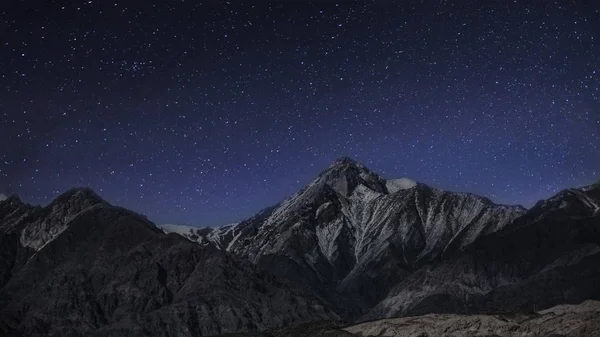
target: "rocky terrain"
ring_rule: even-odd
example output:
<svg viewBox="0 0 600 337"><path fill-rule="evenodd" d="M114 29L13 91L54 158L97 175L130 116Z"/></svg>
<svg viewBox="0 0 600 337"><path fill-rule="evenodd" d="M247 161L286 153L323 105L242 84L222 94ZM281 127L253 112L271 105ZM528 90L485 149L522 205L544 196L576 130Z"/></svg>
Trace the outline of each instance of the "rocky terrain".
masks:
<svg viewBox="0 0 600 337"><path fill-rule="evenodd" d="M175 234L166 235L145 218L130 211L109 205L89 189L75 189L65 193L45 208L27 206L14 197L0 203L0 238L2 253L2 286L0 290L0 335L15 336L124 336L195 336L257 330L306 322L338 318L320 299L307 290L287 283L257 269L251 264L212 247L203 247Z"/></svg>
<svg viewBox="0 0 600 337"><path fill-rule="evenodd" d="M566 190L528 210L518 206L497 205L482 196L444 191L405 178L387 180L348 158L340 158L303 189L278 204L265 209L245 221L219 228L199 228L170 225L157 226L141 215L109 204L88 188L69 190L45 207L26 205L15 195L0 201L0 336L202 336L235 333L257 336L388 336L491 336L535 336L556 332L557 336L582 336L598 327L591 323L597 316L596 304L590 301L579 307L561 307L543 311L559 304L576 304L600 297L600 184ZM581 326L580 330L567 329L567 324Z"/></svg>
<svg viewBox="0 0 600 337"><path fill-rule="evenodd" d="M547 200L539 203L524 215L502 230L481 238L467 249L439 262L422 267L388 292L388 296L365 316L370 319L437 312L488 312L543 309L562 303L578 303L587 299L600 299L600 245L600 183L586 188L566 190Z"/></svg>
<svg viewBox="0 0 600 337"><path fill-rule="evenodd" d="M444 314L430 314L418 316L377 320L354 325L345 325L340 322L334 322L306 325L302 325L256 333L229 335L239 337L342 337L479 337L594 337L600 335L600 302L594 301L587 301L578 305L562 305L539 312L533 313L478 314L470 315Z"/></svg>
<svg viewBox="0 0 600 337"><path fill-rule="evenodd" d="M178 225L172 224L160 225L156 226L161 229L165 233L176 233L192 241L204 246L210 245L222 250L227 250L227 246L231 241L233 237L233 233L236 228L237 223L219 227L198 227L186 225Z"/></svg>

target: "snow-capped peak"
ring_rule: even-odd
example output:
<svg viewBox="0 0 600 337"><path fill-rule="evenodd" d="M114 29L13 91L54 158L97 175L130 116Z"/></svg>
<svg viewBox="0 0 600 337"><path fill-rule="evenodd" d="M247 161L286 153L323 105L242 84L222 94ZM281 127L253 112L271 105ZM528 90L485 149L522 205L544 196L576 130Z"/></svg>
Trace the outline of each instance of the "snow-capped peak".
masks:
<svg viewBox="0 0 600 337"><path fill-rule="evenodd" d="M363 185L376 192L385 193L385 180L361 164L348 157L341 157L335 161L332 165L321 173L308 187L328 185L332 189L341 195L348 197L358 185Z"/></svg>
<svg viewBox="0 0 600 337"><path fill-rule="evenodd" d="M407 178L401 178L399 179L395 179L387 180L386 183L386 189L387 187L389 193L392 194L397 192L401 190L404 190L412 188L416 186L417 182Z"/></svg>
<svg viewBox="0 0 600 337"><path fill-rule="evenodd" d="M7 199L7 197L3 194L0 193L0 201L3 201Z"/></svg>

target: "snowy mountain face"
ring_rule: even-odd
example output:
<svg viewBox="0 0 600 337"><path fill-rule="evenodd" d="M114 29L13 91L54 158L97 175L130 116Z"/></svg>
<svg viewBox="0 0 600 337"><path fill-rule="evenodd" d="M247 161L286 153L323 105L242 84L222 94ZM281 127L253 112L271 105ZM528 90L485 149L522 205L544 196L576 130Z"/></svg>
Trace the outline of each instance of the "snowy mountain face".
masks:
<svg viewBox="0 0 600 337"><path fill-rule="evenodd" d="M44 247L62 234L78 216L91 209L96 205L105 204L91 189L79 188L67 191L57 198L49 205L45 207L36 207L23 203L18 196L13 195L0 202L0 258L3 262L0 266L0 287L9 280L12 274L24 265Z"/></svg>
<svg viewBox="0 0 600 337"><path fill-rule="evenodd" d="M469 194L445 192L406 179L386 180L350 159L341 158L306 187L273 208L226 230L228 237L221 239L219 246L248 259L275 274L319 288L346 294L356 306L367 308L377 303L392 287L418 267L451 252L463 250L480 237L498 231L526 211L522 207L496 205L484 198Z"/></svg>
<svg viewBox="0 0 600 337"><path fill-rule="evenodd" d="M414 315L433 312L494 312L512 310L544 309L560 303L579 303L588 299L600 299L600 231L600 213L597 206L600 202L600 184L583 188L564 190L548 200L542 201L513 223L502 230L481 238L465 250L438 264L424 266L394 287L380 303L368 313L365 319Z"/></svg>
<svg viewBox="0 0 600 337"><path fill-rule="evenodd" d="M7 195L6 197L5 195L0 193L0 201L5 201L3 200L7 199Z"/></svg>
<svg viewBox="0 0 600 337"><path fill-rule="evenodd" d="M236 223L216 228L210 227L199 227L184 225L171 224L157 225L165 234L174 233L178 234L192 241L204 246L208 245L212 245L220 249L227 250L227 244L232 238L232 232L238 224Z"/></svg>
<svg viewBox="0 0 600 337"><path fill-rule="evenodd" d="M14 231L15 224L21 219L34 209L33 207L25 204L16 196L14 195L0 201L0 230L9 231Z"/></svg>

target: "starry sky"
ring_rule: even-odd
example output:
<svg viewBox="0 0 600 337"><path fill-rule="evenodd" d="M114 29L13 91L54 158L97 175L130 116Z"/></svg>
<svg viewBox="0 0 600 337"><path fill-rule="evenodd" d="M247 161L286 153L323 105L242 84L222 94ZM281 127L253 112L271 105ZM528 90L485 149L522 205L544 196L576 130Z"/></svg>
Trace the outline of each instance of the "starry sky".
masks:
<svg viewBox="0 0 600 337"><path fill-rule="evenodd" d="M219 225L241 220L297 191L340 156L351 156L387 178L408 177L440 188L484 195L499 203L530 205L564 188L589 184L600 179L600 2L591 0L537 1L333 1L98 1L32 1L2 0L0 8L0 194L16 193L29 203L46 204L63 191L75 186L89 186L110 202L138 211L156 222Z"/></svg>

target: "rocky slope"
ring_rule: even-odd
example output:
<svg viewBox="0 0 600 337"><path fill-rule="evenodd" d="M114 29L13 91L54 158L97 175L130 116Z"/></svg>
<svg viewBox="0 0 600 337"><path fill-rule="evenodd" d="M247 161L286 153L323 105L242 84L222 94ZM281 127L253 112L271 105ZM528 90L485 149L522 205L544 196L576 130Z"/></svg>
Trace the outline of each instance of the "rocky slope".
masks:
<svg viewBox="0 0 600 337"><path fill-rule="evenodd" d="M109 205L88 189L76 189L63 194L47 207L41 208L24 205L15 196L0 202L0 252L2 256L2 284L0 288L0 334L11 336L45 336L49 335L74 336L197 336L266 329L297 323L337 318L322 301L307 290L290 284L258 270L252 265L211 246L203 247L174 234L166 235L145 218L130 211Z"/></svg>
<svg viewBox="0 0 600 337"><path fill-rule="evenodd" d="M600 299L600 206L600 183L584 188L566 190L547 200L540 202L523 216L496 233L483 237L465 250L446 260L423 267L398 284L365 318L370 319L437 312L488 312L541 309L562 303L578 303L587 299Z"/></svg>
<svg viewBox="0 0 600 337"><path fill-rule="evenodd" d="M460 315L454 314L430 314L421 316L385 319L347 326L339 322L332 322L324 324L301 325L258 333L229 335L229 337L365 337L377 336L382 337L534 337L595 337L600 335L600 302L594 301L587 301L578 305L562 305L543 311L535 313L491 314Z"/></svg>
<svg viewBox="0 0 600 337"><path fill-rule="evenodd" d="M471 336L520 337L524 336L541 337L588 337L600 335L600 302L590 301L574 306L559 306L539 313L519 314L474 315L436 314L414 317L388 319L365 323L345 328L344 330L354 335L363 337L370 336L409 337L432 336L465 337Z"/></svg>
<svg viewBox="0 0 600 337"><path fill-rule="evenodd" d="M306 187L281 203L237 225L218 230L202 229L214 237L224 233L217 246L249 260L276 275L310 285L339 304L343 314L350 318L363 313L384 298L388 291L418 268L452 252L463 250L480 237L500 230L525 211L522 207L496 205L488 199L465 193L453 193L440 190L407 179L385 180L362 165L348 158L340 158Z"/></svg>

